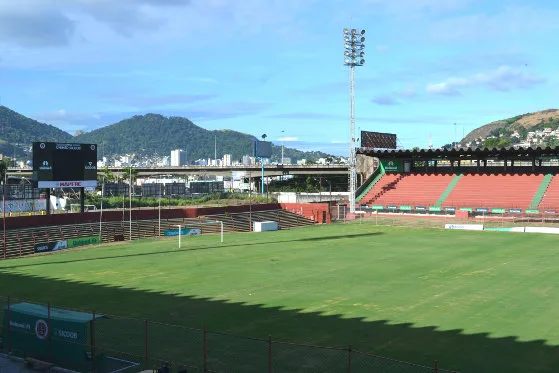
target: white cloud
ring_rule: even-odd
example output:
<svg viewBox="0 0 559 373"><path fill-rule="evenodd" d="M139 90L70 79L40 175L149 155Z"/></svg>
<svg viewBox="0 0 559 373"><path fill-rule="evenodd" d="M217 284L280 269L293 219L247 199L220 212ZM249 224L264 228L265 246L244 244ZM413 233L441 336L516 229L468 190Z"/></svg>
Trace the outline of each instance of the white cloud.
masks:
<svg viewBox="0 0 559 373"><path fill-rule="evenodd" d="M310 5L318 0L94 0L2 0L0 4L0 46L4 52L2 58L3 66L42 66L74 66L80 63L119 62L128 67L127 61L165 60L166 54L176 53L177 48L189 50L202 46L213 46L220 42L227 43L234 39L241 40L257 36L276 36L283 39L303 38L307 33L302 31L306 24L298 21L299 16L307 11Z"/></svg>
<svg viewBox="0 0 559 373"><path fill-rule="evenodd" d="M547 79L529 74L518 69L513 68L509 66L502 66L497 69L489 72L481 73L466 78L458 77L451 77L442 82L438 83L428 84L425 91L430 94L441 95L460 95L460 89L469 87L482 86L489 90L502 92L520 89L528 89L540 84L546 83Z"/></svg>
<svg viewBox="0 0 559 373"><path fill-rule="evenodd" d="M299 141L299 138L297 137L281 137L276 141L289 142Z"/></svg>

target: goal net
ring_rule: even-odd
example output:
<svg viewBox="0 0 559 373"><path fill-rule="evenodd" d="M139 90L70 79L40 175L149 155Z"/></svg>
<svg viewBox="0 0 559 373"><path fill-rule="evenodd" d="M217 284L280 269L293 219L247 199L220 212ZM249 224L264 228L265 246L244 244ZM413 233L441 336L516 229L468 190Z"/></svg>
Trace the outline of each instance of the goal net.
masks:
<svg viewBox="0 0 559 373"><path fill-rule="evenodd" d="M70 207L70 212L80 212L80 204L71 204ZM96 211L97 209L95 205L84 205L84 210L85 212L90 211Z"/></svg>

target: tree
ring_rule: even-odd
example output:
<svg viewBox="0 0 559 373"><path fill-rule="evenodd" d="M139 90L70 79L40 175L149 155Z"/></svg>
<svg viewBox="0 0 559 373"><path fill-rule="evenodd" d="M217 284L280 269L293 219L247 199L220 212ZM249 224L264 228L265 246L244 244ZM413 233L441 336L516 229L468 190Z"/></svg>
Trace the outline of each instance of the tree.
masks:
<svg viewBox="0 0 559 373"><path fill-rule="evenodd" d="M9 160L10 159L5 158L1 160L0 161L0 176L3 184L5 179L7 170L8 170Z"/></svg>
<svg viewBox="0 0 559 373"><path fill-rule="evenodd" d="M500 141L498 138L489 138L485 140L484 141L483 146L486 148L497 148Z"/></svg>
<svg viewBox="0 0 559 373"><path fill-rule="evenodd" d="M123 172L122 177L123 180L128 180L132 179L132 183L136 182L138 171L136 168L129 166L123 168Z"/></svg>
<svg viewBox="0 0 559 373"><path fill-rule="evenodd" d="M502 148L509 147L511 144L511 140L508 138L504 138L506 139L500 139L500 140L497 145L498 148Z"/></svg>

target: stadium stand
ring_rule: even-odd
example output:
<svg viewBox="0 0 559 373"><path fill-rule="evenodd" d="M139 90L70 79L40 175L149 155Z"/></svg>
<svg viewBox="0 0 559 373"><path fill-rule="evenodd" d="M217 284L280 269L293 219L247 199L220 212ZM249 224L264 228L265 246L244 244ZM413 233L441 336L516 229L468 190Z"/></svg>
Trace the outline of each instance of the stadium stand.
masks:
<svg viewBox="0 0 559 373"><path fill-rule="evenodd" d="M555 175L551 180L544 193L538 207L542 209L554 209L559 208L559 175Z"/></svg>
<svg viewBox="0 0 559 373"><path fill-rule="evenodd" d="M480 174L469 174L462 177L448 196L444 204L445 206L464 207L512 208L520 208L525 209L530 208L530 205L538 189L544 178L544 174L530 175L502 175Z"/></svg>
<svg viewBox="0 0 559 373"><path fill-rule="evenodd" d="M373 203L377 204L388 205L394 204L399 205L409 205L434 206L435 204L450 182L454 177L454 175L420 174L397 174L396 181L391 183L391 187L386 189L383 193L376 198Z"/></svg>
<svg viewBox="0 0 559 373"><path fill-rule="evenodd" d="M381 196L388 191L394 188L395 186L402 177L402 175L398 174L384 174L370 190L369 190L359 203L363 204L372 204Z"/></svg>
<svg viewBox="0 0 559 373"><path fill-rule="evenodd" d="M216 220L223 221L224 232L246 232L251 231L251 223L257 221L277 221L280 229L288 229L315 224L314 221L298 214L282 209L275 210L211 215L195 218L161 219L161 231L159 231L159 220L133 220L131 226L129 221L115 221L103 222L101 235L103 242L112 242L122 240L153 238L163 234L164 230L176 228L178 224L191 228L199 228L202 234L219 233L221 228L219 224L213 224ZM6 257L10 258L34 254L36 244L94 236L99 237L99 223L91 223L37 227L22 229L12 229L6 231ZM0 236L3 242L4 237Z"/></svg>

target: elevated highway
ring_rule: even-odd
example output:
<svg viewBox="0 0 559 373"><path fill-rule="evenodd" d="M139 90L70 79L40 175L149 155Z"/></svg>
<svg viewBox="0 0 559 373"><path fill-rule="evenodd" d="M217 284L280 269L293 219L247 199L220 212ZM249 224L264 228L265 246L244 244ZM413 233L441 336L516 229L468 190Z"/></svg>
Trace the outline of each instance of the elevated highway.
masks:
<svg viewBox="0 0 559 373"><path fill-rule="evenodd" d="M244 173L246 177L261 177L262 167L259 165L237 165L235 166L185 166L173 167L169 166L161 167L134 167L137 171L137 177L146 177L160 175L170 175L177 176L200 175L231 176L233 172L240 173ZM264 170L265 177L287 175L323 175L348 174L348 165L265 165ZM32 172L32 168L8 168L8 175L31 176ZM126 167L109 167L108 169L115 174L121 174L125 172ZM103 169L98 169L99 174L103 175Z"/></svg>

